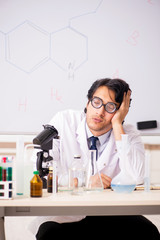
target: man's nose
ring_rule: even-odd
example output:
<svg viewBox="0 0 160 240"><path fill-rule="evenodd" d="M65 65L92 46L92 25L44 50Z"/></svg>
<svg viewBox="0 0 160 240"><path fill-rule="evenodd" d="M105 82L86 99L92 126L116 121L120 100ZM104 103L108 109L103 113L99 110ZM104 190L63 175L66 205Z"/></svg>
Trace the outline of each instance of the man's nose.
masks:
<svg viewBox="0 0 160 240"><path fill-rule="evenodd" d="M102 106L98 109L97 110L97 114L100 116L104 116L105 114L105 110L104 106Z"/></svg>

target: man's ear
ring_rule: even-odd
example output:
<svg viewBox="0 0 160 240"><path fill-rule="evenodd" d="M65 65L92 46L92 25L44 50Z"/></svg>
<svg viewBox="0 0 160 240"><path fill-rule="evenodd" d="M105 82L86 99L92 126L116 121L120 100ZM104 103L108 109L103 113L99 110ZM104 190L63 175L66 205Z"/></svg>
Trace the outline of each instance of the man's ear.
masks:
<svg viewBox="0 0 160 240"><path fill-rule="evenodd" d="M87 108L89 104L89 99L88 102L84 110L85 113L87 113Z"/></svg>

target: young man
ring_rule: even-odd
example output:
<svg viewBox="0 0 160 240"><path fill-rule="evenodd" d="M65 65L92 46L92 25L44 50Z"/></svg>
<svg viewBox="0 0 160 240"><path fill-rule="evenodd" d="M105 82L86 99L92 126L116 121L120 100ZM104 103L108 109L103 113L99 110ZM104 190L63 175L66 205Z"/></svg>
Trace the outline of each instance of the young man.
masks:
<svg viewBox="0 0 160 240"><path fill-rule="evenodd" d="M123 158L121 158L122 150L122 137L125 133L127 137L127 150L126 154L127 160L127 170L131 178L138 184L143 183L144 173L144 149L138 132L130 125L125 124L124 120L129 110L131 99L131 91L128 84L124 81L119 79L106 79L108 78L95 81L88 92L88 101L84 112L68 110L59 113L51 120L50 124L54 126L59 131L60 140L53 140L54 158L58 162L60 171L58 172L59 184L64 186L68 184L68 170L75 154L80 154L85 166L87 164L89 149L93 143L90 137L96 137L95 145L97 150L97 166L100 173L104 188L110 187L112 179L118 175L123 167ZM142 216L102 216L88 217L75 216L62 219L54 217L52 221L45 222L41 225L36 236L38 240L48 239L53 239L53 236L59 236L65 232L71 239L70 231L74 232L78 232L78 236L82 237L86 235L87 237L104 236L104 231L106 232L106 236L116 240L118 236L124 239L144 239L160 239L158 231L154 225ZM95 185L98 180L96 172L93 177Z"/></svg>

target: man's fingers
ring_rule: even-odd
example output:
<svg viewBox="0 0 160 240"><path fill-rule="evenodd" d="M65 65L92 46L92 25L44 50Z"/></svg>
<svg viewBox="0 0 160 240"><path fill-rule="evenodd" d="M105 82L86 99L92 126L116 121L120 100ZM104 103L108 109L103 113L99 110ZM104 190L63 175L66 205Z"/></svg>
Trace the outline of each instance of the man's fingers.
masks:
<svg viewBox="0 0 160 240"><path fill-rule="evenodd" d="M105 189L109 187L110 187L112 179L106 175L102 173L101 176L102 181Z"/></svg>

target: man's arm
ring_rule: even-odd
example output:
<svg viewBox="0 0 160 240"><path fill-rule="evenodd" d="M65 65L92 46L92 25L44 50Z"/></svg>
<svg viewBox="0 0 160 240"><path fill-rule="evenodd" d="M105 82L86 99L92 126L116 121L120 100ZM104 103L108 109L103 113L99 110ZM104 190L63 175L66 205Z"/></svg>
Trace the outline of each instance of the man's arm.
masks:
<svg viewBox="0 0 160 240"><path fill-rule="evenodd" d="M124 93L123 100L123 101L119 109L118 109L113 117L111 123L112 121L112 126L115 138L115 141L117 141L121 140L121 134L125 134L122 123L123 123L124 120L129 110L130 102L131 91L129 89L127 93Z"/></svg>

